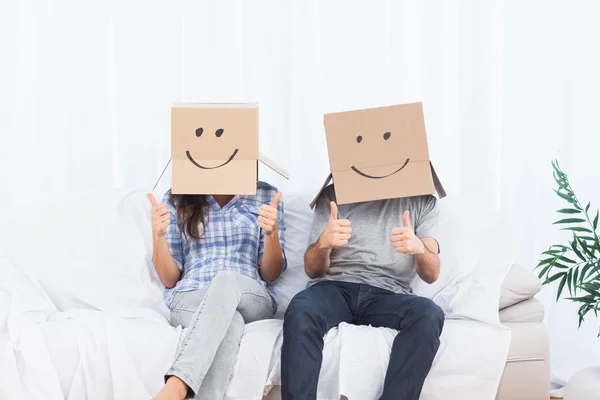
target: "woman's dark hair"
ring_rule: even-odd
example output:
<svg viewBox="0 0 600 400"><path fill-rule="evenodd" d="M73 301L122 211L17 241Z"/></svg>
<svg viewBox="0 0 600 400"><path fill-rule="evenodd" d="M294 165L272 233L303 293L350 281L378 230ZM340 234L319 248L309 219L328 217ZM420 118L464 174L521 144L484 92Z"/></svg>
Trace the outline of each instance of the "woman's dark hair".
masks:
<svg viewBox="0 0 600 400"><path fill-rule="evenodd" d="M204 207L206 203L205 196L203 195L175 195L171 193L170 196L170 200L175 207L177 212L177 222L181 227L184 235L197 241L200 240L204 232L205 227L204 214ZM199 230L202 225L202 232Z"/></svg>

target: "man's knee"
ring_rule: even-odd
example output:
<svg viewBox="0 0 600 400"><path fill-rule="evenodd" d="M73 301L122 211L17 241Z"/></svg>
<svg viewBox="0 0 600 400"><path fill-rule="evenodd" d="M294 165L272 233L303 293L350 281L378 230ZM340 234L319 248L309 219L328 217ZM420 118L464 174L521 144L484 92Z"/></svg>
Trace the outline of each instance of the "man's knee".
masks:
<svg viewBox="0 0 600 400"><path fill-rule="evenodd" d="M300 330L304 331L314 325L320 318L315 302L311 297L301 292L292 299L285 313L284 320L284 330L292 329L295 331Z"/></svg>
<svg viewBox="0 0 600 400"><path fill-rule="evenodd" d="M443 310L433 301L431 299L423 297L417 297L414 301L414 312L417 320L429 330L435 332L439 335L441 333L444 323L445 318Z"/></svg>

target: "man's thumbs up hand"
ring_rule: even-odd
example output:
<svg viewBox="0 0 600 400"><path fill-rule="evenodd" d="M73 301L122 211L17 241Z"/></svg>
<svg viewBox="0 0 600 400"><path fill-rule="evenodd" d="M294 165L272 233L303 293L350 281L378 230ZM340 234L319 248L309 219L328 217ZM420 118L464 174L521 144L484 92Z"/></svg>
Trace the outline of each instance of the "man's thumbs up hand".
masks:
<svg viewBox="0 0 600 400"><path fill-rule="evenodd" d="M331 208L329 222L325 230L320 237L318 242L321 247L327 249L334 249L346 245L350 239L352 230L350 226L350 221L346 219L338 219L338 209L335 202L330 203Z"/></svg>
<svg viewBox="0 0 600 400"><path fill-rule="evenodd" d="M397 252L404 254L410 255L423 254L425 250L424 244L416 235L413 227L410 221L410 215L409 211L405 211L402 217L403 227L393 228L391 237L392 243Z"/></svg>
<svg viewBox="0 0 600 400"><path fill-rule="evenodd" d="M259 212L258 223L260 227L264 232L268 236L278 232L277 222L278 212L277 207L282 195L282 192L277 192L274 196L269 206L265 204L261 205Z"/></svg>
<svg viewBox="0 0 600 400"><path fill-rule="evenodd" d="M336 203L332 201L330 204L331 209L330 214L330 221L333 220L337 220L338 211Z"/></svg>

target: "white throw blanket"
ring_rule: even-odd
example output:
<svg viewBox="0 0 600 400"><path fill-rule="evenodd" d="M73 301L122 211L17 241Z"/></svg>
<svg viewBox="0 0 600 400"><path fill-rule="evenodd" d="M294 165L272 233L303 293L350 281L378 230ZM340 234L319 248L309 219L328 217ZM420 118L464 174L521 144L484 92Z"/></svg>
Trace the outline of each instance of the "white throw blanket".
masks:
<svg viewBox="0 0 600 400"><path fill-rule="evenodd" d="M56 313L43 297L35 298L29 294L34 292L25 279L2 280L2 305L10 304L4 311L0 333L1 357L0 370L2 398L15 399L148 399L161 387L163 374L172 361L180 335L159 313L144 309L134 309L117 312L103 312L84 310ZM430 373L426 380L421 399L463 399L466 392L473 398L493 400L502 374L510 342L510 331L499 324L497 308L501 283L509 266L470 275L446 288L434 300L445 309L447 319L441 339L441 345ZM344 324L327 335L318 399L339 399L340 393L355 399L376 399L380 395L395 331L381 328L359 327ZM270 320L248 325L241 347L235 374L228 391L230 398L243 400L260 399L271 387L280 383L281 320Z"/></svg>
<svg viewBox="0 0 600 400"><path fill-rule="evenodd" d="M116 191L108 193L75 195L38 204L24 212L13 210L0 224L11 228L0 231L0 254L0 281L0 399L134 400L151 398L163 384L163 375L173 359L181 331L169 325L160 287L149 260L151 252L150 224L144 191ZM434 286L415 283L416 293L433 298L444 310L447 318L439 350L423 391L422 399L463 400L466 393L475 400L493 400L502 374L510 341L510 332L498 322L499 289L511 263L503 263L494 268L483 260L498 259L485 245L495 243L491 232L482 231L482 218L477 218L477 229L462 228L458 204L447 203L449 212L444 213L442 274ZM321 399L339 399L340 392L352 399L365 400L377 398L381 390L394 330L343 325L327 334L319 391ZM233 379L228 390L230 398L242 400L260 399L271 386L280 384L281 320L256 322L247 326ZM293 294L303 286L302 257L311 216L305 198L288 196L286 216L289 227L286 250L290 266L276 288L283 309ZM468 246L467 235L474 231L487 241ZM34 242L25 241L34 226L36 234ZM106 249L113 249L104 257L96 256Z"/></svg>

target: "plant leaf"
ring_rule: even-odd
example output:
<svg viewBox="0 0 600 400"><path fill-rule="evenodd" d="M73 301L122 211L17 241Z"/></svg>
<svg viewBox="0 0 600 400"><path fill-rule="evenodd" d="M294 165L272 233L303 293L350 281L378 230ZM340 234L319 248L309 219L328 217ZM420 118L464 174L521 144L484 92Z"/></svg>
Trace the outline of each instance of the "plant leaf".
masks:
<svg viewBox="0 0 600 400"><path fill-rule="evenodd" d="M591 205L591 202L588 202L587 206L586 206L585 210L586 214L588 212Z"/></svg>
<svg viewBox="0 0 600 400"><path fill-rule="evenodd" d="M541 254L555 256L559 254L562 251L556 250L549 250L545 251Z"/></svg>
<svg viewBox="0 0 600 400"><path fill-rule="evenodd" d="M572 289L572 270L569 270L568 274L567 275L567 285L569 292L570 296L574 295L573 294Z"/></svg>
<svg viewBox="0 0 600 400"><path fill-rule="evenodd" d="M565 175L560 168L559 164L557 160L554 160L552 163L553 168L556 173L560 178L564 178L565 176Z"/></svg>
<svg viewBox="0 0 600 400"><path fill-rule="evenodd" d="M574 204L575 202L574 198L555 189L554 190L555 192L558 196L571 203Z"/></svg>
<svg viewBox="0 0 600 400"><path fill-rule="evenodd" d="M567 218L565 219L564 219L554 222L554 224L564 224L579 223L586 222L586 220L579 218Z"/></svg>
<svg viewBox="0 0 600 400"><path fill-rule="evenodd" d="M585 279L585 277L587 272L593 265L594 264L587 263L583 268L581 271L580 282L581 284Z"/></svg>
<svg viewBox="0 0 600 400"><path fill-rule="evenodd" d="M573 260L566 257L567 256L560 255L562 256L558 256L557 259L568 263L574 264L577 262Z"/></svg>
<svg viewBox="0 0 600 400"><path fill-rule="evenodd" d="M558 301L563 290L564 286L566 282L566 278L567 277L563 276L559 284L556 301Z"/></svg>
<svg viewBox="0 0 600 400"><path fill-rule="evenodd" d="M594 256L592 252L590 251L586 242L587 241L582 240L576 235L574 235L580 245L585 253L590 257L593 258Z"/></svg>
<svg viewBox="0 0 600 400"><path fill-rule="evenodd" d="M568 209L563 209L557 210L558 213L569 214L578 214L582 212L579 210L574 209L570 209L566 208Z"/></svg>
<svg viewBox="0 0 600 400"><path fill-rule="evenodd" d="M541 279L552 266L553 265L546 265L539 274L538 277L539 278Z"/></svg>
<svg viewBox="0 0 600 400"><path fill-rule="evenodd" d="M553 176L556 183L558 184L560 188L567 189L567 186L565 182L564 183L564 179L557 175L557 173L553 171Z"/></svg>
<svg viewBox="0 0 600 400"><path fill-rule="evenodd" d="M575 237L572 242L571 244L573 252L583 261L587 261L587 260L582 254L579 250L577 246L578 242L577 241L577 237Z"/></svg>
<svg viewBox="0 0 600 400"><path fill-rule="evenodd" d="M569 230L577 232L583 232L592 233L592 231L590 229L582 227L568 227L564 228L561 228L561 230Z"/></svg>
<svg viewBox="0 0 600 400"><path fill-rule="evenodd" d="M579 238L584 240L587 241L594 241L596 240L592 237L588 236L578 236Z"/></svg>
<svg viewBox="0 0 600 400"><path fill-rule="evenodd" d="M575 294L578 285L579 269L577 268L574 269L572 284L573 282L573 291Z"/></svg>
<svg viewBox="0 0 600 400"><path fill-rule="evenodd" d="M593 229L595 230L597 229L600 215L600 210L597 210L597 213L595 218L593 222Z"/></svg>
<svg viewBox="0 0 600 400"><path fill-rule="evenodd" d="M548 259L541 260L538 264L536 268L546 264L550 264L553 260L554 262L554 258L546 258Z"/></svg>
<svg viewBox="0 0 600 400"><path fill-rule="evenodd" d="M566 275L566 272L560 272L551 277L546 280L546 283L550 283Z"/></svg>

